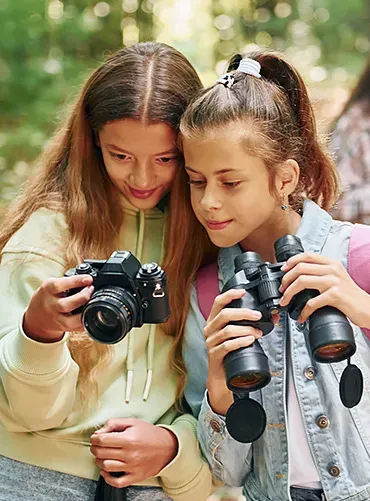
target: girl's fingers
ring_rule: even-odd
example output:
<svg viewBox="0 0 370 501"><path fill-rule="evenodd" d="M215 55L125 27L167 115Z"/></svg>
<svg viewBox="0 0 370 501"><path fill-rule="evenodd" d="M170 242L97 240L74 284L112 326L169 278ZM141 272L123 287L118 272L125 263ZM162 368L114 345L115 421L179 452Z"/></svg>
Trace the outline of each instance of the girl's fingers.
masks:
<svg viewBox="0 0 370 501"><path fill-rule="evenodd" d="M127 487L135 483L139 480L143 480L142 478L138 478L137 474L132 473L125 471L125 474L119 477L112 476L110 473L104 470L101 470L101 474L107 484L111 485L112 487L121 488Z"/></svg>
<svg viewBox="0 0 370 501"><path fill-rule="evenodd" d="M261 312L256 310L252 310L247 308L223 308L213 320L209 321L204 329L204 334L206 338L213 333L219 331L231 322L236 321L248 320L251 321L257 321L262 317Z"/></svg>
<svg viewBox="0 0 370 501"><path fill-rule="evenodd" d="M222 294L218 295L215 299L209 316L207 321L212 321L220 312L225 306L235 299L240 299L245 293L245 289L232 289Z"/></svg>
<svg viewBox="0 0 370 501"><path fill-rule="evenodd" d="M225 341L237 338L252 336L255 338L261 337L263 333L260 330L250 326L240 326L228 325L220 331L208 337L206 341L206 345L208 350L223 343Z"/></svg>
<svg viewBox="0 0 370 501"><path fill-rule="evenodd" d="M304 263L298 263L294 268L289 271L283 276L281 281L280 292L284 292L287 287L301 276L306 275L316 276L331 275L335 274L333 267L329 265L312 264Z"/></svg>
<svg viewBox="0 0 370 501"><path fill-rule="evenodd" d="M314 263L323 265L327 265L335 263L336 261L332 259L326 257L315 253L300 253L288 259L286 263L281 267L282 271L287 272L299 263L303 262L310 263Z"/></svg>
<svg viewBox="0 0 370 501"><path fill-rule="evenodd" d="M307 302L300 315L298 319L298 322L302 323L306 321L316 310L325 306L335 306L333 299L333 296L330 290L311 299Z"/></svg>
<svg viewBox="0 0 370 501"><path fill-rule="evenodd" d="M300 292L306 289L312 289L317 290L321 293L325 292L330 288L339 285L339 279L337 284L335 279L331 276L300 276L286 289L280 301L280 306L285 306L289 304L293 297Z"/></svg>
<svg viewBox="0 0 370 501"><path fill-rule="evenodd" d="M90 298L94 290L94 288L92 285L85 288L79 292L71 296L65 297L58 299L57 304L58 312L63 313L70 313L74 310L86 304Z"/></svg>
<svg viewBox="0 0 370 501"><path fill-rule="evenodd" d="M119 448L113 447L102 447L94 445L91 445L90 450L90 452L94 455L96 459L107 460L107 459L112 460L120 461L124 462L124 457L123 450L120 446Z"/></svg>
<svg viewBox="0 0 370 501"><path fill-rule="evenodd" d="M125 471L125 468L127 468L127 464L122 461L113 460L109 459L96 459L96 465L102 470L104 470L108 472L121 472Z"/></svg>
<svg viewBox="0 0 370 501"><path fill-rule="evenodd" d="M250 346L255 340L255 336L245 336L247 337L242 337L234 339L230 339L217 346L213 347L209 350L209 356L222 361L227 354L240 348Z"/></svg>
<svg viewBox="0 0 370 501"><path fill-rule="evenodd" d="M49 293L55 296L58 296L63 293L71 289L88 286L92 284L93 280L90 275L75 275L70 277L52 278L48 279L42 284L41 288L45 289Z"/></svg>

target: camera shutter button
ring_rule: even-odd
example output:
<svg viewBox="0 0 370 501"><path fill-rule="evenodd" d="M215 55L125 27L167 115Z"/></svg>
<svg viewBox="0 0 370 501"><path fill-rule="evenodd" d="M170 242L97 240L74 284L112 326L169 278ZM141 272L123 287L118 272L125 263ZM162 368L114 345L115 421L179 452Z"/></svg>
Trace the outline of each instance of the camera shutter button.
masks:
<svg viewBox="0 0 370 501"><path fill-rule="evenodd" d="M88 263L80 263L76 268L76 274L85 274L90 272L92 268L90 264Z"/></svg>
<svg viewBox="0 0 370 501"><path fill-rule="evenodd" d="M142 267L143 271L147 274L150 274L156 271L157 271L158 266L156 263L152 262L153 263L146 263L142 265Z"/></svg>

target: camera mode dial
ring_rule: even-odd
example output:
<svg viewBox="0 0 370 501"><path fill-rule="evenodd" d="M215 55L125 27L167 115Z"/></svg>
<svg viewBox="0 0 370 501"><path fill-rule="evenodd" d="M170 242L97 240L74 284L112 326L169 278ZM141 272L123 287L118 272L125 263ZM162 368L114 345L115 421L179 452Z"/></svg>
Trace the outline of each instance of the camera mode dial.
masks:
<svg viewBox="0 0 370 501"><path fill-rule="evenodd" d="M88 263L80 263L76 268L76 274L87 274L91 272L92 270L92 266Z"/></svg>

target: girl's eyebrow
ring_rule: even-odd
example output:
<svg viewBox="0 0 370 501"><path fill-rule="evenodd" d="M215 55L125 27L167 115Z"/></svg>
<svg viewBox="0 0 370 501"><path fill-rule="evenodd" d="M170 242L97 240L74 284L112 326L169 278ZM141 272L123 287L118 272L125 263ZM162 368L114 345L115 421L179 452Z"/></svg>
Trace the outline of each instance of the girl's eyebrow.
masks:
<svg viewBox="0 0 370 501"><path fill-rule="evenodd" d="M236 172L240 173L240 170L236 169L223 169L215 171L215 174L218 175L231 172ZM185 164L185 169L197 174L201 174L199 172L186 165Z"/></svg>
<svg viewBox="0 0 370 501"><path fill-rule="evenodd" d="M154 154L157 156L161 156L171 154L178 153L178 150L175 148L171 148L171 149L161 152ZM121 152L124 153L130 153L129 151L122 148L113 144L106 144L106 146Z"/></svg>

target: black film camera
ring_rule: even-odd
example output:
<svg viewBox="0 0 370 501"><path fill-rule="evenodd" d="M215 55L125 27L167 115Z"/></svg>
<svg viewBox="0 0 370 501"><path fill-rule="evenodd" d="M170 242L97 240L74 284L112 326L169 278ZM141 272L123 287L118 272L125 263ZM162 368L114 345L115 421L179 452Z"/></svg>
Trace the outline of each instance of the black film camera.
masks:
<svg viewBox="0 0 370 501"><path fill-rule="evenodd" d="M141 265L137 258L131 253L127 251L115 251L108 260L85 260L75 268L69 269L65 274L66 278L77 274L87 274L93 276L93 285L95 289L90 299L83 307L77 309L71 313L81 313L84 326L90 336L97 341L107 344L116 343L123 339L132 328L141 326L146 323L158 324L168 320L170 313L167 294L166 279L164 272L159 265L153 262ZM82 288L68 290L67 295L78 293Z"/></svg>
<svg viewBox="0 0 370 501"><path fill-rule="evenodd" d="M234 258L235 274L224 286L222 292L232 289L243 289L247 292L242 298L232 301L226 308L247 308L260 311L263 317L258 321L244 320L230 323L234 325L251 326L258 328L266 335L274 328L273 315L285 310L293 320L297 320L307 301L320 293L316 290L304 290L295 296L287 306L281 308L280 301L282 295L279 291L283 274L281 268L285 261L296 254L304 252L300 239L292 234L278 238L274 245L277 264L263 262L256 252L246 252ZM251 442L257 440L263 433L266 423L266 415L259 403L249 398L249 392L260 389L267 385L271 380L268 359L257 339L251 346L233 351L224 358L225 375L228 388L234 393L235 403L229 408L226 418L226 425L231 435L240 442ZM344 314L334 307L327 306L317 310L310 316L309 323L308 346L314 360L321 363L339 362L348 359L348 366L343 372L340 384L340 395L343 405L350 407L357 405L361 399L363 388L362 374L357 367L349 363L349 358L357 351L352 328Z"/></svg>

